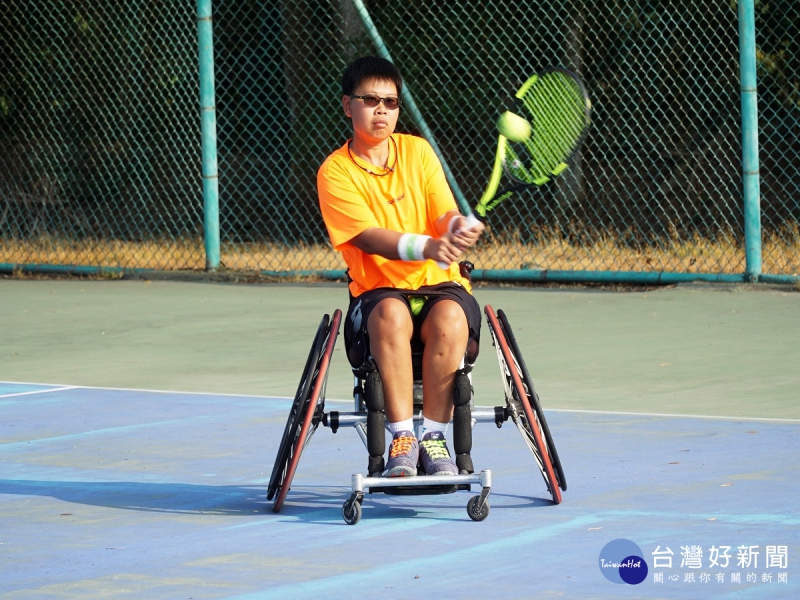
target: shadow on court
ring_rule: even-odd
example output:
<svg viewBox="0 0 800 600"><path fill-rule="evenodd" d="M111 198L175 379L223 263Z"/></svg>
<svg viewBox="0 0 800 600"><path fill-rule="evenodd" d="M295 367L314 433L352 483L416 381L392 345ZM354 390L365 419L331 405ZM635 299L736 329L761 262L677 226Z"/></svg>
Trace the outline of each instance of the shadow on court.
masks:
<svg viewBox="0 0 800 600"><path fill-rule="evenodd" d="M494 470L490 517L478 524L468 518L465 507L472 492L430 496L366 495L361 523L348 527L340 517L352 473L364 471L366 453L355 431L319 429L306 449L283 511L275 515L265 497L266 483L290 402L284 399L15 384L3 384L0 495L4 573L0 586L4 597L72 596L219 597L349 597L355 587L365 586L380 598L412 593L445 597L706 597L725 596L788 597L797 593L790 561L799 548L798 475L800 468L800 423L762 420L656 416L547 410L569 484L562 505L552 505L535 462L514 427L478 426L473 455L476 467ZM638 545L652 572L639 586L613 583L604 577L597 563L605 545L621 537ZM729 547L729 566L708 568L710 548ZM702 548L701 569L683 567L685 548ZM767 563L768 548L785 547L786 568ZM672 567L654 567L654 553L672 551ZM737 566L737 553L744 548L754 551L749 568Z"/></svg>
<svg viewBox="0 0 800 600"><path fill-rule="evenodd" d="M199 485L168 483L145 483L125 481L63 481L7 480L0 480L0 494L48 497L61 502L116 509L191 514L206 514L220 516L252 516L254 505L264 502L263 489L248 487Z"/></svg>

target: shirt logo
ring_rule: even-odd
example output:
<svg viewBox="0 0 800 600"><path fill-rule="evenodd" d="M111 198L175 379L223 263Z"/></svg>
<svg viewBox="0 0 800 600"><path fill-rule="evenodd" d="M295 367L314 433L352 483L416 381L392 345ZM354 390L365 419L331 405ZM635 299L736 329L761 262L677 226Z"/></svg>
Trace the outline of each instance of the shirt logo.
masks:
<svg viewBox="0 0 800 600"><path fill-rule="evenodd" d="M395 198L388 201L388 205L392 205L404 199L406 194L404 193L399 196Z"/></svg>

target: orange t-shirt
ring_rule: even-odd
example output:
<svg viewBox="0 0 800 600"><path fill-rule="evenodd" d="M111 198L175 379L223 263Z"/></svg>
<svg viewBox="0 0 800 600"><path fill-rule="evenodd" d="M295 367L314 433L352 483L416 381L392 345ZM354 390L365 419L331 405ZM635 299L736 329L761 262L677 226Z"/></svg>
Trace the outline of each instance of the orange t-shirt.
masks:
<svg viewBox="0 0 800 600"><path fill-rule="evenodd" d="M385 287L413 290L450 281L457 282L470 291L469 282L460 275L458 265L452 264L445 270L432 260L418 261L391 260L361 251L349 241L372 226L404 233L424 234L438 239L434 223L438 218L457 207L438 158L426 140L410 135L393 133L388 165L395 170L383 176L372 175L363 169L382 174L381 169L349 154L347 144L332 153L318 170L317 185L321 211L334 249L341 252L349 269L351 294L356 297L369 290Z"/></svg>

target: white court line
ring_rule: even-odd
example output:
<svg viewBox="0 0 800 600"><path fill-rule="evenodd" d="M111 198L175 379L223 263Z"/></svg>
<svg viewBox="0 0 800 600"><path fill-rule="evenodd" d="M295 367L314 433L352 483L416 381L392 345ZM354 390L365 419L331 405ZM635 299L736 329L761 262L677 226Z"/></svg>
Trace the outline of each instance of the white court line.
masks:
<svg viewBox="0 0 800 600"><path fill-rule="evenodd" d="M285 396L242 394L223 393L211 391L207 392L186 391L178 390L162 390L143 388L124 388L101 386L76 386L47 383L19 382L14 381L0 381L0 384L25 385L61 385L61 389L85 389L100 390L119 391L142 392L164 394L196 395L247 398L259 399L282 400L293 400L294 397ZM334 402L353 403L353 399L346 400L326 398L325 402ZM26 393L40 393L38 392L23 392ZM41 390L44 391L52 391L50 390Z"/></svg>
<svg viewBox="0 0 800 600"><path fill-rule="evenodd" d="M631 412L619 411L605 411L574 409L544 409L548 412L585 413L589 414L612 415L637 416L680 418L711 419L731 420L777 422L800 423L800 419L773 418L753 417L727 416L701 415L662 413Z"/></svg>
<svg viewBox="0 0 800 600"><path fill-rule="evenodd" d="M22 396L55 392L69 390L73 389L77 389L77 386L64 386L58 387L31 391L12 393L6 394L0 394L0 399ZM25 385L42 385L40 384L22 384ZM4 383L14 383L12 382L1 382Z"/></svg>
<svg viewBox="0 0 800 600"><path fill-rule="evenodd" d="M100 386L77 386L47 383L42 383L10 381L0 381L0 384L23 385L32 385L36 386L45 385L60 385L62 390L77 389L142 392L164 394L198 395L209 396L234 397L259 399L280 400L293 400L294 397L285 396L242 394L238 394L215 392L211 391L207 392L186 391L178 390L160 390L144 388L124 388ZM354 403L353 399L342 399L326 398L325 402L346 403ZM51 389L32 392L24 392L19 394L39 393L45 391L55 391L55 387Z"/></svg>
<svg viewBox="0 0 800 600"><path fill-rule="evenodd" d="M792 419L753 417L680 414L668 413L656 413L613 411L604 411L577 409L568 409L546 408L544 412L584 413L588 414L609 415L654 417L707 419L772 422L800 423L800 419ZM200 392L173 390L157 390L142 388L120 388L97 386L63 386L59 389L67 390L72 389L91 389L100 390L145 392L149 393L214 396L280 400L293 400L293 397L283 396L266 396L247 394L236 394L213 392ZM0 383L19 385L57 385L53 384L22 382L0 381ZM353 404L353 399L344 399L326 398L325 402L346 403ZM39 393L47 391L56 391L55 388L34 392L25 392L21 394ZM493 408L493 406L476 405L475 408Z"/></svg>
<svg viewBox="0 0 800 600"><path fill-rule="evenodd" d="M784 422L791 423L800 423L800 419L765 418L753 417L725 416L681 414L614 411L600 411L594 410L572 409L544 408L544 412L588 413L587 414L634 416L675 418L686 418L709 419L750 421ZM353 403L352 399L348 400L334 399L326 398L326 402L344 402ZM472 408L481 409L491 409L495 406L480 405L476 405Z"/></svg>
<svg viewBox="0 0 800 600"><path fill-rule="evenodd" d="M101 386L84 386L86 385L74 386L64 385L61 389L80 389L101 390L142 392L164 394L198 395L211 396L252 398L271 399L288 399L292 401L293 397L281 396L265 396L249 394L236 394L216 392L212 391L206 392L202 392L175 390L161 390L142 388L124 388ZM0 381L0 384L25 385L62 385L58 384L9 381Z"/></svg>

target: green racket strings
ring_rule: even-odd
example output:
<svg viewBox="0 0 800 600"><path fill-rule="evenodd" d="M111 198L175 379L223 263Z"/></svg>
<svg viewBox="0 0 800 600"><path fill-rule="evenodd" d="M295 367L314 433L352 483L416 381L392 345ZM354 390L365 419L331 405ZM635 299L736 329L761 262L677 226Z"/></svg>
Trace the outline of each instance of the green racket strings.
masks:
<svg viewBox="0 0 800 600"><path fill-rule="evenodd" d="M559 71L551 71L539 77L519 99L528 112L532 127L532 136L523 142L514 144L508 142L504 167L509 175L518 181L540 185L567 168L566 161L576 149L586 126L586 101L579 85L571 76Z"/></svg>

